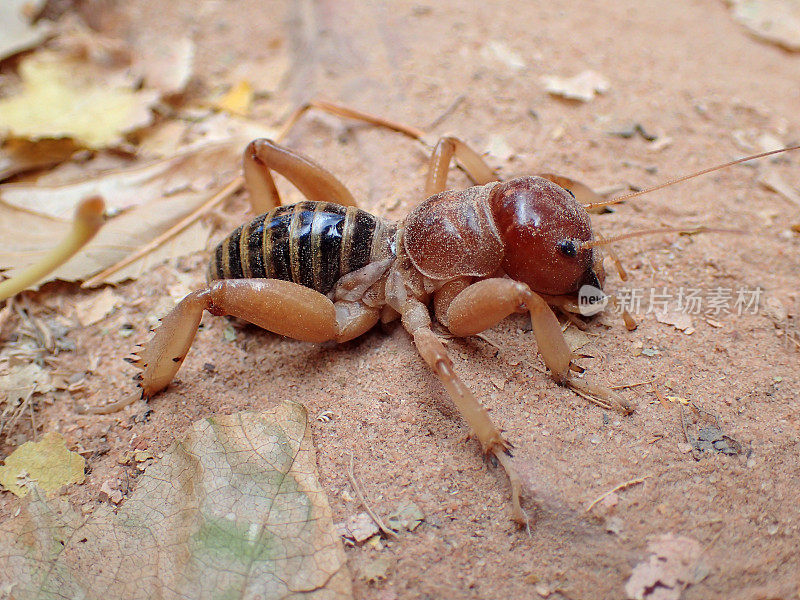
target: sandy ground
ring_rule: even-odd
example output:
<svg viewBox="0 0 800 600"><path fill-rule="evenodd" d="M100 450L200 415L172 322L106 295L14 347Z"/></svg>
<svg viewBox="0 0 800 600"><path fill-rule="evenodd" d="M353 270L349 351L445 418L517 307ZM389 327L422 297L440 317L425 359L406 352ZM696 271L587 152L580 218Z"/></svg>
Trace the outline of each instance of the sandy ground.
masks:
<svg viewBox="0 0 800 600"><path fill-rule="evenodd" d="M95 450L86 484L69 489L68 499L85 506L96 505L101 482L127 473L116 457L132 444L160 453L196 419L212 414L267 406L284 399L302 401L312 417L331 410L332 420L313 422L320 475L338 521L362 510L352 498L346 473L350 457L376 511L386 515L402 502L415 501L426 514L424 525L378 547L347 548L357 598L621 598L634 566L646 558L648 540L667 533L693 538L701 544L705 578L682 592L686 599L800 598L799 356L789 338L798 321L800 237L788 227L800 222L800 209L758 184L758 167L738 166L619 206L593 220L604 234L687 224L746 229L752 235L636 238L617 246L630 278L609 277L608 288L762 289L772 312L694 316L691 336L644 313L632 333L612 314L591 321L583 365L612 385L655 382L621 391L638 409L630 418L605 412L544 377L530 328L523 317L509 319L487 334L500 350L480 340L453 340L448 344L457 368L516 446L515 463L525 482L527 507L537 522L528 534L509 521L507 480L480 457L479 447L401 328L379 329L343 346L304 344L236 324L236 340L225 341L226 320L208 317L174 385L147 405L138 402L116 416L80 416L69 396L39 406L39 430L62 430L72 443ZM453 1L382 3L343 1L196 3L150 0L130 7L132 26L163 28L164 35L190 30L199 44L196 81L236 80L235 72L256 72L279 52L288 52L293 66L280 90L256 105L256 116L277 124L289 107L312 96L332 99L440 133L454 133L480 150L496 149L489 160L504 176L548 171L569 175L597 188L621 184L643 187L748 153L742 143L768 133L787 144L800 142L800 54L791 54L751 37L718 1L494 2L468 9ZM286 142L327 166L349 185L364 209L399 220L420 200L426 158L417 144L394 134L321 117L305 119ZM61 356L61 368L79 371L98 361L87 381L92 399L118 399L129 390L134 369L121 361L134 343L147 339L148 321L169 306L169 286L202 284L205 255L165 265L117 290L127 303L105 322L69 333L78 350ZM665 397L684 397L719 418L719 428L741 445L740 455L692 454L682 426L680 404ZM588 103L562 101L544 91L543 75L573 76L588 68L606 76L609 90ZM91 292L51 285L39 299L66 307ZM391 559L387 580L370 584L360 575L376 557ZM608 134L636 124L659 136L662 144ZM797 155L770 164L797 188ZM241 197L224 214L229 230L246 218L247 203ZM588 504L620 483L646 477L587 512ZM31 436L30 423L20 422L2 451ZM16 500L0 494L0 515L9 516ZM133 325L133 337L117 335L125 323ZM98 24L111 30L119 26L98 16ZM467 181L457 173L450 183L463 187Z"/></svg>

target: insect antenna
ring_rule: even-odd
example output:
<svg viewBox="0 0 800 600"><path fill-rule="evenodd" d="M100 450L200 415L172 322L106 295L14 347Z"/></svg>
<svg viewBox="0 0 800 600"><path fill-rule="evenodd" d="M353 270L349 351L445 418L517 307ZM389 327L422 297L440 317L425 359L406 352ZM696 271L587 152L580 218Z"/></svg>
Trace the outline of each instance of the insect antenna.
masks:
<svg viewBox="0 0 800 600"><path fill-rule="evenodd" d="M677 233L691 235L701 233L719 233L746 234L746 231L737 229L715 228L704 226L696 227L668 227L642 230L631 232L608 238L599 237L598 239L585 242L580 245L580 249L587 249L606 245L618 242L627 239L665 233Z"/></svg>
<svg viewBox="0 0 800 600"><path fill-rule="evenodd" d="M612 205L668 187L715 171L723 169L742 163L782 153L800 149L800 145L797 145L789 147L765 152L745 157L712 167L690 174L638 191L627 194L613 199L600 202L585 204L584 208L588 210Z"/></svg>

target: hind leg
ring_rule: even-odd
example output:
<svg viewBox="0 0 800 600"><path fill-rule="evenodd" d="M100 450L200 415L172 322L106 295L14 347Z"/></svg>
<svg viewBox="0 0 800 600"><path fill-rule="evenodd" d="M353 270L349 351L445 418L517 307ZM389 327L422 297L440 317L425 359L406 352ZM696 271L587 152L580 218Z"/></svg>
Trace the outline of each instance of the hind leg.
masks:
<svg viewBox="0 0 800 600"><path fill-rule="evenodd" d="M213 314L235 316L272 332L303 341L318 342L333 340L343 342L358 336L370 329L379 319L380 311L357 302L333 302L321 293L292 282L273 279L239 279L215 281L207 288L190 293L163 319L153 338L142 348L131 362L142 370L140 383L144 397L151 397L166 387L180 368L194 339L203 311L207 310Z"/></svg>
<svg viewBox="0 0 800 600"><path fill-rule="evenodd" d="M264 213L281 204L279 194L271 172L274 171L284 176L294 185L311 201L330 202L346 206L355 206L356 202L347 188L331 173L310 159L267 139L257 139L250 143L245 150L243 158L243 169L251 203L256 214Z"/></svg>

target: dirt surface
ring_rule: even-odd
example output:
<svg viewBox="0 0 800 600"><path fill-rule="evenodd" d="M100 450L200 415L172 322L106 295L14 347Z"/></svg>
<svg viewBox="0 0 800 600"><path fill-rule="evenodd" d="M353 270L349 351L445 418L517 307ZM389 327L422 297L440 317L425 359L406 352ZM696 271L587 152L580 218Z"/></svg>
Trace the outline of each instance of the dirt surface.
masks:
<svg viewBox="0 0 800 600"><path fill-rule="evenodd" d="M537 519L529 533L510 522L508 480L481 458L480 448L401 328L378 329L344 346L301 344L238 323L226 339L229 320L208 316L175 383L148 404L139 402L112 416L79 415L74 406L120 399L130 391L135 370L120 360L173 302L169 294L203 284L206 255L191 256L117 288L124 304L101 323L69 332L77 351L58 355L57 368L66 374L88 372L84 394L54 396L38 403L37 430L57 430L86 452L91 471L84 485L71 487L65 496L88 512L97 504L100 485L113 476L128 482L128 469L116 461L131 446L161 453L198 418L294 400L304 403L312 417L329 410L331 418L313 421L320 475L338 521L362 511L346 478L350 458L376 513L387 515L403 502L415 501L426 515L422 526L395 539L347 549L357 598L622 598L633 567L648 558L647 542L669 532L700 542L702 573L682 598L800 598L799 356L794 343L800 307L800 236L789 227L800 222L800 208L757 183L761 167L745 164L628 202L592 219L605 236L659 226L698 225L742 229L749 235L656 236L632 239L616 245L630 279L609 275L608 290L666 288L675 299L679 289L763 290L759 311L693 315L691 335L643 313L634 332L612 313L590 321L582 365L611 385L650 383L620 390L638 409L628 418L596 407L546 377L526 318L510 318L486 335L500 350L478 338L447 343L457 369L516 447L515 463L524 481L526 509ZM570 176L598 189L619 184L641 188L758 150L757 138L767 133L787 145L800 142L800 57L755 39L731 18L725 3L712 0L624 0L589 3L497 2L467 9L457 1L372 3L350 1L201 3L153 0L132 3L125 18L111 19L94 10L95 25L115 34L143 26L167 36L189 31L199 46L194 80L198 89L256 74L283 52L292 65L278 89L255 103L254 117L278 125L294 104L322 96L442 134L453 133L483 152L503 176L548 171ZM365 210L398 220L419 202L427 159L419 145L401 136L325 116L308 117L293 130L286 144L315 158L346 182ZM738 455L693 451L681 418L697 416L676 396L718 417L716 426L738 445ZM574 76L587 68L606 76L610 88L589 102L564 101L545 92L543 75ZM70 315L75 303L98 292L51 284L34 300ZM213 244L248 217L243 196L228 204ZM787 155L768 165L797 188L799 155ZM34 434L29 421L20 421L3 443L3 454ZM379 556L391 561L387 579L369 584L363 574ZM610 135L638 123L658 140ZM0 493L0 519L14 514L17 498ZM588 504L621 483L644 478L592 507ZM465 176L455 173L451 185L467 186Z"/></svg>

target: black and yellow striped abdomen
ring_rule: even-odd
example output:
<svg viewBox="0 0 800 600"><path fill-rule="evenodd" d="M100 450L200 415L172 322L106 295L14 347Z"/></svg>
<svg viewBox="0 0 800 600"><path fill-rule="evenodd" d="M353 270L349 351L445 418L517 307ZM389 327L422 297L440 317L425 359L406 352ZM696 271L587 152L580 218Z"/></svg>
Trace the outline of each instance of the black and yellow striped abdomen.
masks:
<svg viewBox="0 0 800 600"><path fill-rule="evenodd" d="M238 228L217 246L208 268L208 279L270 278L292 281L327 295L341 276L364 267L369 262L389 258L394 255L394 236L396 227L360 209L329 203L305 201L294 205L278 207Z"/></svg>

